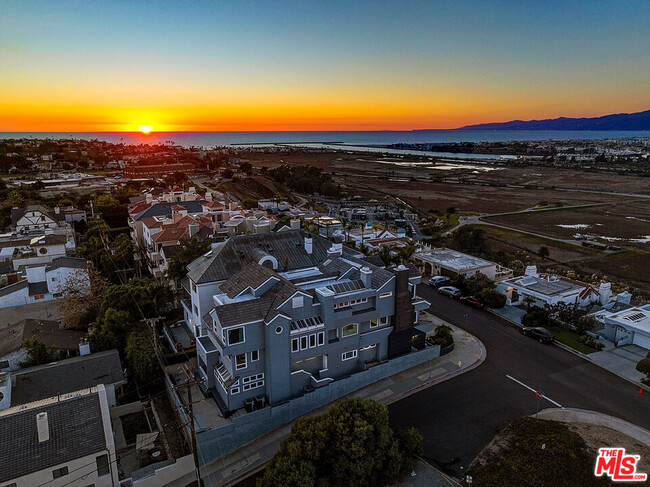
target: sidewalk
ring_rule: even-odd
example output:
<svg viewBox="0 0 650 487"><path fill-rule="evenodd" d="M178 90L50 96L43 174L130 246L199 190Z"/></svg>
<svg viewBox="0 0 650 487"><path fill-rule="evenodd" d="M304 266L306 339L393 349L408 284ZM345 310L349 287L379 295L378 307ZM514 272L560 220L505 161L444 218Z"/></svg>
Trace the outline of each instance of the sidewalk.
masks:
<svg viewBox="0 0 650 487"><path fill-rule="evenodd" d="M486 359L486 351L482 342L472 335L427 313L426 319L434 323L434 328L440 324L446 324L452 328L455 346L453 351L429 362L381 380L357 391L346 397L357 397L373 399L383 404L388 405L423 389L444 381L471 370L481 364ZM277 451L280 443L290 433L292 422L281 427L232 452L202 467L201 475L206 485L217 486L233 484L261 470ZM168 485L183 487L193 480L193 476L187 476ZM331 404L310 412L310 415L322 414L327 411Z"/></svg>

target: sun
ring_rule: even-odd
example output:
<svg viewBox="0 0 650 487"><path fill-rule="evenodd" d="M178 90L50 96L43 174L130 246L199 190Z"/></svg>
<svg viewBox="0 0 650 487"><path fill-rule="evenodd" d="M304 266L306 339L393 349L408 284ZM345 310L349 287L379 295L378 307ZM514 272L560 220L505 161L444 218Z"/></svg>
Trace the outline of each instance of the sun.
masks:
<svg viewBox="0 0 650 487"><path fill-rule="evenodd" d="M152 132L153 130L153 126L151 125L139 125L138 128L138 130L144 134L148 134Z"/></svg>

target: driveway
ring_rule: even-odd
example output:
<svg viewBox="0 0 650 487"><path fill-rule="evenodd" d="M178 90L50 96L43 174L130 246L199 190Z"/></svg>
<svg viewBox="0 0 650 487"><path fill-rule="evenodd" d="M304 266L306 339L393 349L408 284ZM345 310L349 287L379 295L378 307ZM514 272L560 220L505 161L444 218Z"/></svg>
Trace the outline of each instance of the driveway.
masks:
<svg viewBox="0 0 650 487"><path fill-rule="evenodd" d="M639 361L645 358L648 351L636 345L628 345L592 353L588 355L589 359L596 363L630 379L639 382L646 375L636 371L636 366Z"/></svg>

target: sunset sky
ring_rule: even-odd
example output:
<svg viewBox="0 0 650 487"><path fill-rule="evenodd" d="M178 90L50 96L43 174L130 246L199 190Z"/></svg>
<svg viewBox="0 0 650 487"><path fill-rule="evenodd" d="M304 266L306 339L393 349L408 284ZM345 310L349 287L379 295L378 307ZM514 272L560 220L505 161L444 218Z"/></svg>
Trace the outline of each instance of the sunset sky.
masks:
<svg viewBox="0 0 650 487"><path fill-rule="evenodd" d="M404 1L368 2L340 1L228 2L8 1L0 0L0 131L131 131L146 123L156 130L350 130L452 128L472 123L567 116L593 116L650 109L650 4L649 0L559 1Z"/></svg>

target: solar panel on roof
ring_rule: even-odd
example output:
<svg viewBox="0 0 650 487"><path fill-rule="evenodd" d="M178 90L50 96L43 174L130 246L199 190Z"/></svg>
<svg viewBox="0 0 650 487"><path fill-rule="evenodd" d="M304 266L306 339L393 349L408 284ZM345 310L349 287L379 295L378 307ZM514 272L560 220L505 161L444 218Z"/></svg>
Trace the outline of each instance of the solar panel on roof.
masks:
<svg viewBox="0 0 650 487"><path fill-rule="evenodd" d="M634 322L643 320L645 318L645 314L643 313L636 313L625 317L627 320L634 321Z"/></svg>
<svg viewBox="0 0 650 487"><path fill-rule="evenodd" d="M327 286L337 294L342 294L355 291L361 289L365 288L361 280L354 280L356 281L336 283L329 286Z"/></svg>

